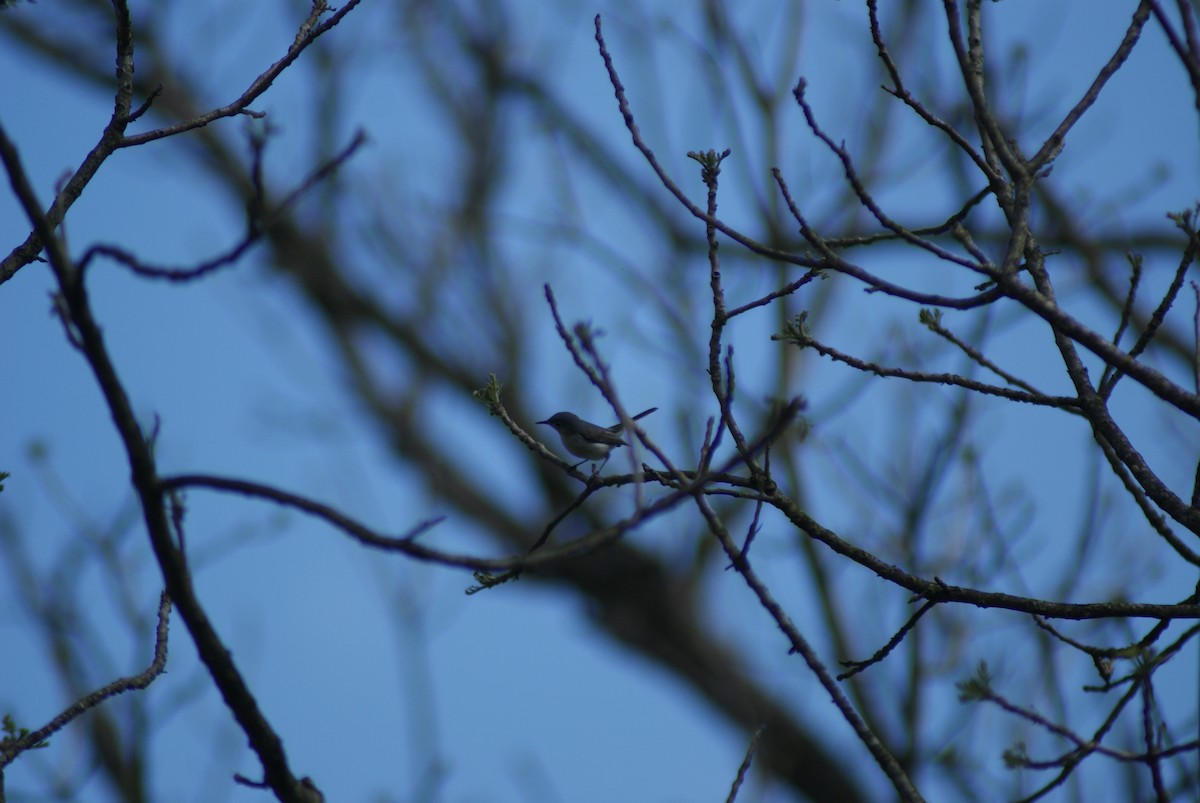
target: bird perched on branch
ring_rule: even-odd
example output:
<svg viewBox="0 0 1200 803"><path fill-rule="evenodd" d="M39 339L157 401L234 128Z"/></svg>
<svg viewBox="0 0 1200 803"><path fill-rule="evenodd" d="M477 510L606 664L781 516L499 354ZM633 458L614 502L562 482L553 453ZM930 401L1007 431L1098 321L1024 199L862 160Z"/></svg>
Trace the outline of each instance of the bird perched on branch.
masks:
<svg viewBox="0 0 1200 803"><path fill-rule="evenodd" d="M548 419L537 423L551 426L559 434L562 444L570 453L584 459L571 468L576 468L584 462L591 461L602 461L601 468L607 461L613 449L627 444L620 435L623 429L623 424L619 422L611 427L602 427L581 419L573 413L563 411L555 414ZM632 422L638 420L656 411L655 406L631 417Z"/></svg>

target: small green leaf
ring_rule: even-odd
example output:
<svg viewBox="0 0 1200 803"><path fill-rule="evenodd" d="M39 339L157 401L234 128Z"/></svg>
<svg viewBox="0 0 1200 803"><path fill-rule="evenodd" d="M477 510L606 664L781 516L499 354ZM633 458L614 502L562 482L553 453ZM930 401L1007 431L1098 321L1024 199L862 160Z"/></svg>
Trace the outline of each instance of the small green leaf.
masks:
<svg viewBox="0 0 1200 803"><path fill-rule="evenodd" d="M991 685L992 679L985 663L981 661L975 673L971 678L956 683L956 687L959 691L959 701L964 703L971 702L977 702L990 696L992 692Z"/></svg>
<svg viewBox="0 0 1200 803"><path fill-rule="evenodd" d="M1007 768L1012 769L1019 769L1027 767L1030 761L1025 743L1019 742L1012 747L1003 752L1003 759Z"/></svg>
<svg viewBox="0 0 1200 803"><path fill-rule="evenodd" d="M731 150L727 149L719 154L714 150L703 151L687 151L687 156L701 164L702 168L702 178L706 184L711 182L719 175L721 162L731 154Z"/></svg>
<svg viewBox="0 0 1200 803"><path fill-rule="evenodd" d="M809 331L807 325L808 311L802 311L790 322L785 324L783 332L772 336L772 341L788 341L801 348L806 347L809 343Z"/></svg>
<svg viewBox="0 0 1200 803"><path fill-rule="evenodd" d="M468 595L473 595L483 591L511 581L519 580L521 574L520 570L511 570L498 575L494 575L486 571L478 570L473 572L473 576L478 584L470 587L464 592Z"/></svg>
<svg viewBox="0 0 1200 803"><path fill-rule="evenodd" d="M500 393L502 386L494 374L489 374L488 382L485 386L476 390L472 394L473 398L483 403L487 408L490 414L497 415L498 408L500 404Z"/></svg>

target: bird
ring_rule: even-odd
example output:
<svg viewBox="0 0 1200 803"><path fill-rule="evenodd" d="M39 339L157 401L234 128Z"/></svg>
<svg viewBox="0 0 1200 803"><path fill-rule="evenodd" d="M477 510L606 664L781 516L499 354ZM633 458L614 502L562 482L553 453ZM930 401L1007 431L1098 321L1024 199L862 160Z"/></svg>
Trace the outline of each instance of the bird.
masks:
<svg viewBox="0 0 1200 803"><path fill-rule="evenodd" d="M582 419L570 412L559 411L548 419L536 423L551 426L558 434L564 447L572 454L584 459L571 468L576 468L584 462L591 461L602 461L601 468L607 461L613 449L626 444L620 434L624 426L620 422L610 427L602 427ZM656 411L658 407L652 407L631 417L631 421L636 421Z"/></svg>

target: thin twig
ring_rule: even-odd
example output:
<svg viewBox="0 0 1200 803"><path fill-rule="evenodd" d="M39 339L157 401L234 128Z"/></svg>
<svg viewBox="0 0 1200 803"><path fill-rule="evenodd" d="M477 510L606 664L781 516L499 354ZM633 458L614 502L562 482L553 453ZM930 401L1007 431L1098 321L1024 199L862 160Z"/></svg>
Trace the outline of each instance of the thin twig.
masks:
<svg viewBox="0 0 1200 803"><path fill-rule="evenodd" d="M322 22L316 22L330 9L326 2L314 2L308 16L301 25L293 42L285 54L251 82L239 97L230 103L184 121L142 133L122 137L116 147L120 148L133 147L200 128L220 119L246 113L250 105L267 91L285 70L289 68L314 41L340 23L363 0L349 0Z"/></svg>
<svg viewBox="0 0 1200 803"><path fill-rule="evenodd" d="M757 750L760 739L765 729L765 726L759 726L755 731L750 740L743 760L739 768L726 801L726 803L735 803L739 791L743 783L750 766L755 753Z"/></svg>
<svg viewBox="0 0 1200 803"><path fill-rule="evenodd" d="M1059 125L1029 162L1029 169L1034 172L1040 171L1054 160L1061 151L1067 135L1072 128L1096 101L1107 83L1126 61L1140 38L1143 28L1151 13L1151 3L1146 0L1142 0L1136 10L1121 42L1114 53L1102 68L1082 97L1069 111Z"/></svg>
<svg viewBox="0 0 1200 803"><path fill-rule="evenodd" d="M1002 369L978 350L941 325L940 321L933 319L928 320L922 319L928 329L945 339L957 347L973 361L1003 379L1011 385L1022 389L1034 396L1045 398L1050 398L1031 384Z"/></svg>
<svg viewBox="0 0 1200 803"><path fill-rule="evenodd" d="M1188 244L1178 265L1171 284L1165 293L1138 339L1128 353L1130 359L1136 360L1152 342L1174 302L1182 286L1185 275L1200 252L1200 232L1193 230L1190 234ZM1101 384L1100 393L1103 399L1110 396L1113 388L1125 373L1118 367L1109 375L1107 384Z"/></svg>
<svg viewBox="0 0 1200 803"><path fill-rule="evenodd" d="M273 223L289 212L308 191L318 184L327 179L351 157L366 141L366 134L360 130L346 147L314 171L285 197L275 209L261 218L248 221L247 231L239 242L223 253L213 258L188 268L174 268L149 265L141 261L132 254L116 246L105 244L94 245L85 252L78 262L80 270L85 271L96 257L105 256L126 267L134 274L144 278L165 280L177 283L186 283L203 277L222 268L233 265L253 246L260 240Z"/></svg>
<svg viewBox="0 0 1200 803"><path fill-rule="evenodd" d="M1079 400L1071 397L1051 396L988 384L950 373L933 373L886 367L873 362L862 360L826 345L797 329L790 329L785 335L773 335L773 339L794 341L800 348L811 348L821 355L861 371L883 377L902 378L913 382L942 384L960 387L982 394L1001 397L1013 401L1056 408L1078 416L1080 404Z"/></svg>
<svg viewBox="0 0 1200 803"><path fill-rule="evenodd" d="M916 625L920 619L939 602L934 600L926 600L917 611L913 613L905 623L889 641L868 659L861 661L845 660L841 662L844 666L850 666L850 670L837 676L837 680L843 681L863 671L872 665L880 662L902 642L904 638Z"/></svg>
<svg viewBox="0 0 1200 803"><path fill-rule="evenodd" d="M739 574L789 643L791 652L799 654L845 720L888 778L901 799L915 803L924 799L913 784L902 766L867 724L843 692L820 658L754 570L749 560L741 555L723 522L703 496L695 495L694 500L710 531L716 538Z"/></svg>
<svg viewBox="0 0 1200 803"><path fill-rule="evenodd" d="M153 658L146 670L136 675L121 678L79 699L44 726L10 743L0 755L0 771L9 764L21 753L42 742L68 725L72 721L110 698L128 691L145 689L164 672L168 655L168 630L171 601L165 591L160 596Z"/></svg>

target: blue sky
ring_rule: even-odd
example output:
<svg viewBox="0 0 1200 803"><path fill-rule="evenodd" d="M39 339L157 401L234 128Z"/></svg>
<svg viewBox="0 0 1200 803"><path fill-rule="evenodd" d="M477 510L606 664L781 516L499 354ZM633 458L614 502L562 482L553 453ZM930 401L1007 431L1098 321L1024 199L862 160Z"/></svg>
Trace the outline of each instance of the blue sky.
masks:
<svg viewBox="0 0 1200 803"><path fill-rule="evenodd" d="M218 553L197 572L199 592L302 774L311 774L331 800L419 800L422 772L432 759L445 771L439 800L688 801L723 797L747 740L660 671L602 638L573 594L529 583L468 599L469 575L363 551L317 523L266 506L196 491L188 497L192 548ZM165 472L210 472L253 478L335 504L384 531L399 532L444 508L420 481L398 467L359 407L309 311L259 263L257 252L238 267L186 288L148 283L106 264L91 273L93 303L120 372L142 417L164 422L158 453ZM77 543L81 527L106 528L129 516L128 469L90 373L50 313L48 270L32 264L0 288L1 469L10 471L0 513L28 538L33 559L45 567ZM653 15L659 24L640 30L623 2L566 13L527 2L516 7L529 62L544 66L606 144L636 162L591 39L593 12L605 15L609 42L648 140L664 144L663 161L702 198L683 150L757 139L731 124L737 103L706 84L694 39L694 10ZM537 158L536 121L528 121L528 142L504 198L515 225L502 247L528 257L514 283L531 323L547 332L528 364L550 413L561 408L606 415L553 336L540 288L550 280L569 320L591 318L609 333L604 345L631 407L686 407L700 370L685 384L671 380L677 358L630 305L595 301L628 291L636 278L570 253L536 248L536 231L564 210L540 189L555 161ZM1196 117L1182 72L1152 29L1055 165L1055 181L1104 228L1157 220L1196 201ZM116 242L153 261L188 265L220 251L239 235L240 218L174 142L117 153L68 217L67 238L74 254L94 242ZM356 80L339 113L343 139L360 126L372 137L349 170L390 173L408 196L403 212L430 201L455 165L390 33L387 7L367 2L331 35L359 42ZM154 787L166 800L262 800L262 794L229 785L229 773L257 774L256 763L212 690L205 688L184 629L174 626L170 672L149 691L150 708L168 715L154 742ZM997 487L1022 482L1021 501L1003 515L1033 510L1039 537L1013 546L1032 565L1021 579L1036 592L1065 569L1052 534L1077 520L1081 490L1060 481L1080 472L1079 449L1091 436L1073 420L1029 410L997 410L988 421L984 458ZM989 7L1001 43L1019 35L1028 45L1029 111L1054 124L1116 45L1130 4L1055 4L1011 0ZM107 93L84 88L8 47L0 49L0 74L21 76L0 94L0 121L17 144L42 200L93 143L112 105ZM854 104L885 101L862 93L862 68L873 57L860 4L813 3L796 59L822 123L854 149L866 135L846 127ZM295 21L264 5L244 13L231 31L216 7L168 12L179 45L223 103L288 45ZM735 578L714 578L715 616L756 659L755 670L798 710L822 723L855 764L867 757ZM28 725L51 717L68 701L46 674L42 644L18 616L0 580L0 707ZM815 489L838 481L830 444L844 442L885 457L904 413L893 400L864 393L814 435ZM312 135L302 109L309 92L302 69L286 75L259 104L281 131L267 166L280 181L304 168ZM505 469L513 448L486 418L454 401L431 420L521 505L525 492ZM96 683L142 668L150 650L116 626L113 588L93 571L77 590L109 661L96 666ZM1122 402L1148 455L1177 489L1189 486L1197 434L1142 414L1147 401L1131 390ZM1116 507L1102 539L1118 571L1127 558L1163 565L1144 601L1177 600L1195 582L1134 536L1149 539L1127 505ZM850 213L836 208L837 164L810 141L780 165L817 219L834 225ZM844 314L821 335L850 352L878 348L893 314L914 328L916 311L874 299L866 326L855 290L837 297ZM929 133L907 124L895 134L911 145L913 175L882 199L913 214L944 209L947 187L931 173ZM776 521L777 541L761 544L766 574L806 624L811 596L794 581L800 565ZM80 745L69 731L6 773L9 792L36 787L42 769L77 766ZM733 223L753 218L744 188L768 186L768 166L740 148L727 165L731 192L721 211ZM151 611L159 589L148 549L134 526L121 550L135 598ZM769 319L734 329L748 389L772 367ZM600 217L649 273L645 232L610 197L570 221ZM847 377L822 364L810 368L805 395L826 412L841 400ZM998 356L1015 361L1047 346L1043 327L1025 322L1005 329ZM439 546L489 553L495 549L463 518L453 518L435 533ZM667 554L687 554L687 519L677 518L644 535L648 545ZM817 493L812 511L831 526L853 531L864 511ZM10 249L27 231L11 197L0 194L0 240ZM1174 670L1179 698L1195 707L1195 648ZM770 277L752 270L730 276L731 290L745 299L765 289ZM1051 360L1019 362L1050 389L1065 381ZM673 454L686 454L692 441L662 417L659 433ZM761 58L774 64L783 40L763 24ZM938 716L959 717L951 676L934 690L946 699ZM864 607L886 604L887 595L851 571L844 582L864 582ZM1150 192L1134 193L1157 163L1174 171ZM739 21L769 20L773 3L742 7ZM51 16L61 11L46 1L6 13ZM946 522L947 539L970 551L970 535ZM1152 265L1146 283L1160 288L1172 265ZM943 49L929 80L951 81ZM1001 633L1018 626L1014 616L986 620ZM796 111L788 133L802 139L804 123ZM94 783L78 799L107 800ZM876 778L866 788L884 798L887 788ZM938 270L898 261L895 270ZM1000 741L984 755L999 766ZM1117 573L1092 582L1121 586ZM133 4L137 16L160 4ZM766 788L759 800L786 799Z"/></svg>

